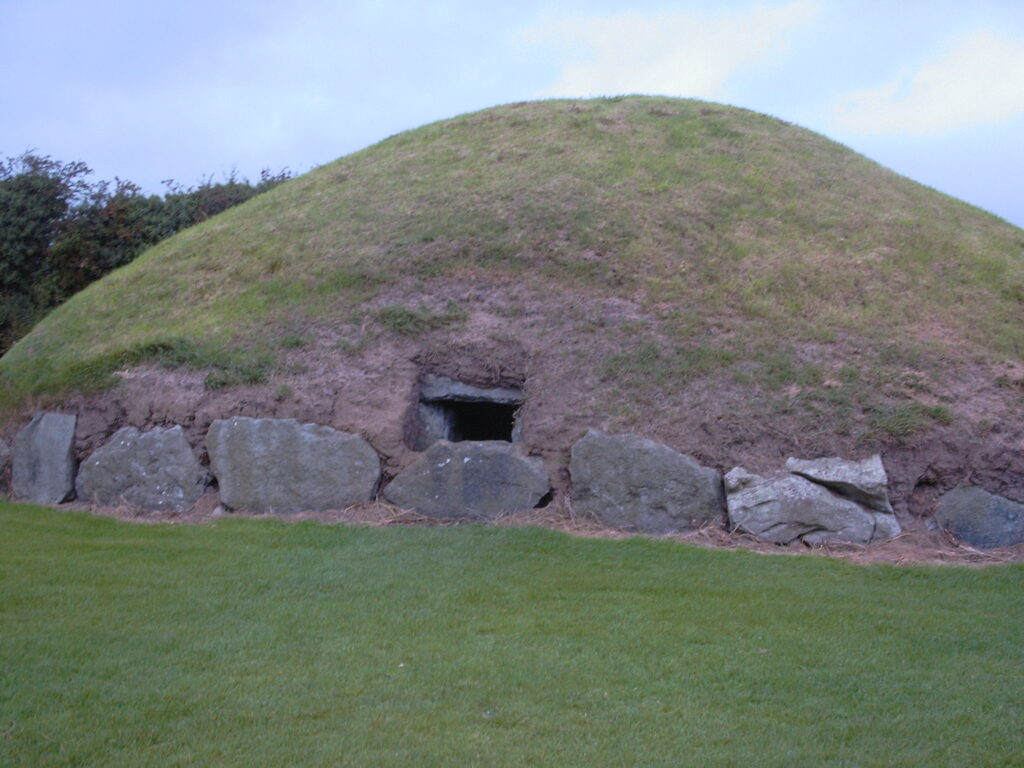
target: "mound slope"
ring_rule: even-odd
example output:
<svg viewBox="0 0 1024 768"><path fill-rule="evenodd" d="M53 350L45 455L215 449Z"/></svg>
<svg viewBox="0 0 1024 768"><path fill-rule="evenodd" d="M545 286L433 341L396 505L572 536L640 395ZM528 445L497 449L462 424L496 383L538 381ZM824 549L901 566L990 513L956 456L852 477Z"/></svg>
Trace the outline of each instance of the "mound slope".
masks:
<svg viewBox="0 0 1024 768"><path fill-rule="evenodd" d="M58 308L0 361L4 410L13 424L42 399L57 400L81 416L77 449L84 454L121 425L183 424L198 444L211 420L235 414L291 416L365 434L394 473L413 459L419 382L429 373L480 387L516 387L525 393L518 421L524 448L543 457L564 486L568 447L587 427L643 433L725 470L740 462L757 471L778 467L786 455L860 455L881 449L892 479L898 510L928 514L937 493L967 479L1019 499L1024 462L1019 453L1024 395L1024 230L900 176L819 135L751 111L690 100L629 97L589 101L553 101L502 106L405 132L304 175L159 245Z"/></svg>

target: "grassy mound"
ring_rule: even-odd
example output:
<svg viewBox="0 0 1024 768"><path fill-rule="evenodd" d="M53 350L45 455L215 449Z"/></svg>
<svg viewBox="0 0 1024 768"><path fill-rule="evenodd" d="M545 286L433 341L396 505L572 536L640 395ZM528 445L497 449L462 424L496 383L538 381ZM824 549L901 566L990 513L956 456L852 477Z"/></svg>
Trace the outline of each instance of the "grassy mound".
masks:
<svg viewBox="0 0 1024 768"><path fill-rule="evenodd" d="M10 765L578 766L793 765L994 766L1016 764L1024 748L1024 654L1020 564L986 569L862 567L814 557L772 557L698 549L666 541L577 539L550 531L483 527L373 529L235 519L204 526L139 525L0 502L0 608L1 764Z"/></svg>
<svg viewBox="0 0 1024 768"><path fill-rule="evenodd" d="M326 165L163 243L61 306L0 361L0 409L10 410L37 396L106 386L110 371L147 360L204 369L211 387L270 380L281 371L282 350L310 344L351 363L391 339L443 339L483 312L494 317L489 343L522 342L531 355L565 337L575 340L565 371L593 371L588 397L609 412L627 391L633 404L656 404L701 380L726 382L765 412L784 412L799 391L797 409L808 422L851 417L862 433L900 437L955 417L956 380L978 365L1002 368L1012 389L1024 351L1024 232L985 212L912 182L819 135L762 114L693 100L626 97L591 101L552 101L504 106L425 126ZM628 407L615 417L625 427L641 420Z"/></svg>

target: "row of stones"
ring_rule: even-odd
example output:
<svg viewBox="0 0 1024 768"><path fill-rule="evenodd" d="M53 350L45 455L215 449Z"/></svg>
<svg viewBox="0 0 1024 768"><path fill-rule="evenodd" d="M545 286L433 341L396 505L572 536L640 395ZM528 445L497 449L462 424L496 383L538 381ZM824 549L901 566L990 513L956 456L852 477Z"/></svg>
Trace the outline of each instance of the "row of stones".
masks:
<svg viewBox="0 0 1024 768"><path fill-rule="evenodd" d="M731 527L780 544L799 539L814 543L841 541L862 544L894 537L900 530L888 498L885 470L878 455L858 462L834 458L807 460L789 458L784 471L763 477L738 466L724 476L663 445L635 435L607 435L593 430L573 446L571 456L572 502L577 510L615 528L660 534L721 522L724 516ZM212 474L218 480L221 502L231 508L280 513L337 509L375 498L380 479L380 460L373 448L360 436L288 419L237 418L215 421L206 436ZM183 510L194 504L210 483L211 473L200 464L179 427L142 432L126 426L84 461L76 476L72 454L75 416L39 413L15 440L12 479L16 497L43 503L58 503L76 493L82 499L106 505L124 503L147 510ZM490 519L537 505L550 490L542 460L521 455L513 445L501 442L437 442L382 490L387 501L432 517ZM940 502L939 523L975 546L1002 546L1024 540L1024 506L967 486L948 493Z"/></svg>
<svg viewBox="0 0 1024 768"><path fill-rule="evenodd" d="M814 460L789 459L786 472L763 478L737 466L722 479L718 472L700 464L662 444L633 435L606 435L591 431L573 447L570 468L573 485L573 504L615 527L661 533L720 522L724 506L730 527L781 544L800 539L815 543L839 541L861 544L888 539L901 533L887 495L887 479L879 456L857 462L833 458Z"/></svg>
<svg viewBox="0 0 1024 768"><path fill-rule="evenodd" d="M737 466L720 479L718 473L659 443L632 435L611 436L592 431L573 446L570 467L574 505L614 527L658 533L720 522L724 502L730 528L783 544L799 539L813 544L840 541L862 544L889 539L901 532L888 497L888 479L879 455L859 461L830 458L808 460L790 457L783 470L764 477ZM1024 506L975 486L960 486L941 496L935 522L965 542L982 548L1010 546L1024 541Z"/></svg>
<svg viewBox="0 0 1024 768"><path fill-rule="evenodd" d="M361 436L314 424L303 424L291 419L257 419L240 417L214 421L207 434L210 469L201 465L180 427L158 428L144 432L126 426L83 461L76 473L72 448L76 423L74 415L47 413L37 415L14 439L12 482L15 497L39 503L60 503L73 497L103 505L125 504L146 510L181 511L193 506L215 477L222 503L229 508L275 513L340 509L374 499L381 480L380 460L374 449ZM542 460L520 456L509 443L448 443L443 440L383 488L383 495L391 502L431 516L491 518L534 505L550 491Z"/></svg>

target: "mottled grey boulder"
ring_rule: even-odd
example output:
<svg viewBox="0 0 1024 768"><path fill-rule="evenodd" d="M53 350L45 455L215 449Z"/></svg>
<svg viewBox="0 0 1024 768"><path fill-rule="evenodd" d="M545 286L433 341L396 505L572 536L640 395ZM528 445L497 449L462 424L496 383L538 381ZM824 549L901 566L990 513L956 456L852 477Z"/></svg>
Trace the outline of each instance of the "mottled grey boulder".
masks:
<svg viewBox="0 0 1024 768"><path fill-rule="evenodd" d="M140 509L182 511L192 506L204 492L209 476L190 447L180 426L167 429L154 429L144 433L131 426L118 430L107 443L92 453L80 466L76 482L76 491L79 499L107 505L125 502Z"/></svg>
<svg viewBox="0 0 1024 768"><path fill-rule="evenodd" d="M548 477L541 459L525 457L511 444L497 441L468 441L453 443L443 440L434 444L385 488L384 495L391 503L429 516L443 518L493 519L511 512L533 508L550 490Z"/></svg>
<svg viewBox="0 0 1024 768"><path fill-rule="evenodd" d="M789 543L799 538L811 543L841 542L864 544L889 538L900 533L894 515L872 511L800 476L792 474L781 474L765 477L754 474L741 467L736 467L725 475L725 489L730 525L734 528L777 543Z"/></svg>
<svg viewBox="0 0 1024 768"><path fill-rule="evenodd" d="M595 515L603 524L616 528L658 534L678 531L722 520L724 508L720 475L716 470L699 465L691 459L660 443L634 435L609 435L591 430L572 447L570 465L573 504L577 511Z"/></svg>
<svg viewBox="0 0 1024 768"><path fill-rule="evenodd" d="M973 546L987 548L1013 545L1024 541L1024 505L990 493L977 486L960 486L943 495L940 499L936 515L937 522L961 540Z"/></svg>
<svg viewBox="0 0 1024 768"><path fill-rule="evenodd" d="M888 497L888 479L880 456L876 454L866 459L858 461L834 457L813 459L788 458L786 464L786 469L811 481L824 486L849 499L877 512L892 514L893 510Z"/></svg>
<svg viewBox="0 0 1024 768"><path fill-rule="evenodd" d="M6 490L6 485L8 481L8 468L10 467L11 451L9 444L0 437L0 491Z"/></svg>
<svg viewBox="0 0 1024 768"><path fill-rule="evenodd" d="M872 512L876 526L871 542L882 542L894 538L902 533L901 527L895 515L895 514L876 512Z"/></svg>
<svg viewBox="0 0 1024 768"><path fill-rule="evenodd" d="M327 426L300 423L293 419L260 419L237 417L213 422L206 437L212 470L218 481L222 503L232 508L261 512L285 513L343 508L374 498L380 475L380 462L375 450L360 436L339 431Z"/></svg>
<svg viewBox="0 0 1024 768"><path fill-rule="evenodd" d="M12 485L15 497L37 503L60 503L70 498L74 491L75 464L73 454L74 435L77 419L73 414L39 413L17 435L14 441L12 453Z"/></svg>

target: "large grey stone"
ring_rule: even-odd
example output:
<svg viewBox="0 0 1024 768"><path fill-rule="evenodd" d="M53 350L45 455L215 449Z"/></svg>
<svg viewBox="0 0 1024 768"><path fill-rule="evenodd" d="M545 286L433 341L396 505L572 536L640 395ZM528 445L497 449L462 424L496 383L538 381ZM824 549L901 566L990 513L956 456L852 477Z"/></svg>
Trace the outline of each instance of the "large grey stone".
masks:
<svg viewBox="0 0 1024 768"><path fill-rule="evenodd" d="M937 522L963 541L974 546L985 548L1010 546L1024 541L1024 505L990 493L977 486L960 486L943 495L940 499L936 515Z"/></svg>
<svg viewBox="0 0 1024 768"><path fill-rule="evenodd" d="M374 497L380 477L380 462L375 450L360 436L339 431L327 426L300 423L293 419L260 419L237 417L213 422L206 437L212 470L218 481L222 503L232 508L261 512L285 513L345 508L355 503L369 501Z"/></svg>
<svg viewBox="0 0 1024 768"><path fill-rule="evenodd" d="M442 440L434 444L385 488L384 495L392 503L433 517L448 518L494 519L510 512L533 508L550 490L548 477L542 459L525 457L511 444L494 441L466 441L454 443Z"/></svg>
<svg viewBox="0 0 1024 768"><path fill-rule="evenodd" d="M523 401L524 395L521 389L512 387L496 388L483 388L470 385L439 375L427 374L422 379L420 385L420 400L429 401L441 400L469 402L487 402L517 405Z"/></svg>
<svg viewBox="0 0 1024 768"><path fill-rule="evenodd" d="M801 538L809 543L842 542L864 544L893 537L899 533L899 527L894 515L871 511L848 499L843 498L824 487L795 474L781 474L765 477L754 474L741 467L736 467L725 475L725 487L730 525L734 528L777 543L788 543Z"/></svg>
<svg viewBox="0 0 1024 768"><path fill-rule="evenodd" d="M71 497L74 491L75 464L73 454L74 435L77 420L75 415L46 412L37 414L15 437L12 454L12 485L15 497L37 503L60 503Z"/></svg>
<svg viewBox="0 0 1024 768"><path fill-rule="evenodd" d="M5 491L8 480L8 470L10 466L11 454L11 450L9 444L0 437L0 491Z"/></svg>
<svg viewBox="0 0 1024 768"><path fill-rule="evenodd" d="M847 498L875 511L890 514L894 512L888 497L888 479L880 456L876 454L866 459L857 461L834 457L814 459L789 458L786 462L786 469L811 481L824 486Z"/></svg>
<svg viewBox="0 0 1024 768"><path fill-rule="evenodd" d="M209 476L190 447L180 426L167 429L154 429L144 433L131 426L118 430L107 443L92 453L80 466L76 482L76 492L80 499L108 505L124 502L141 509L182 511L192 506L204 492Z"/></svg>
<svg viewBox="0 0 1024 768"><path fill-rule="evenodd" d="M572 447L570 465L573 504L578 511L595 515L604 524L616 528L658 534L679 531L709 522L721 522L724 510L720 474L715 470L704 466L660 443L634 435L609 435L591 430Z"/></svg>

